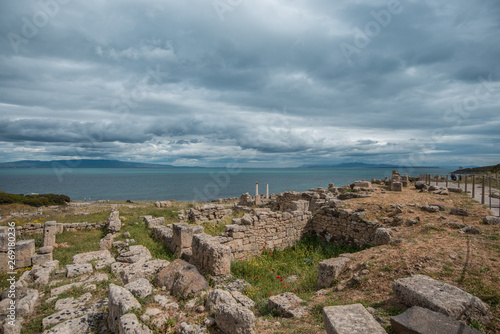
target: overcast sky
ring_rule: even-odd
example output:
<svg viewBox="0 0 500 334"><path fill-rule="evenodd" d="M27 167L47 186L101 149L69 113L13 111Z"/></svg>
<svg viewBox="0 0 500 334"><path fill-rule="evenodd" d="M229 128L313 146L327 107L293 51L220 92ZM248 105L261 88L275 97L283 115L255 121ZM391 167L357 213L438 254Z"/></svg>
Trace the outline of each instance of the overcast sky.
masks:
<svg viewBox="0 0 500 334"><path fill-rule="evenodd" d="M500 2L496 0L425 1L331 0L85 0L1 0L0 8L0 161L96 158L159 163L188 166L223 166L234 161L249 167L279 167L347 162L388 163L407 165L458 166L500 164Z"/></svg>

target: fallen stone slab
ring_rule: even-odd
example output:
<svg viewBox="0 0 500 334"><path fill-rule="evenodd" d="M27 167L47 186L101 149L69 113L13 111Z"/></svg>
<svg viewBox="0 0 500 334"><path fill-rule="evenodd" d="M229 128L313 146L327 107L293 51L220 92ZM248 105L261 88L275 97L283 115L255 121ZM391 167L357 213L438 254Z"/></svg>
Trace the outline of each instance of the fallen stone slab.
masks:
<svg viewBox="0 0 500 334"><path fill-rule="evenodd" d="M297 296L293 293L288 292L286 293L270 297L268 300L268 305L269 309L278 314L284 317L290 318L292 317L299 318L305 315L307 311L307 308L302 306L303 300Z"/></svg>
<svg viewBox="0 0 500 334"><path fill-rule="evenodd" d="M59 323L63 321L80 317L86 314L93 313L100 311L105 308L108 304L108 299L103 299L91 305L87 306L79 306L63 309L53 314L46 317L42 319L43 329L48 327Z"/></svg>
<svg viewBox="0 0 500 334"><path fill-rule="evenodd" d="M318 264L318 282L317 284L319 289L326 288L330 286L334 280L336 280L344 270L346 267L348 262L350 262L350 259L346 257L340 257L328 259L323 261Z"/></svg>
<svg viewBox="0 0 500 334"><path fill-rule="evenodd" d="M103 282L108 280L108 278L107 274L99 273L95 275L86 280L85 281L72 283L55 288L51 289L51 297L53 297L70 290L73 288L78 287L83 287L91 285L95 283Z"/></svg>
<svg viewBox="0 0 500 334"><path fill-rule="evenodd" d="M59 311L69 309L73 309L78 307L83 306L90 301L92 297L92 293L85 293L85 294L81 296L76 299L74 297L70 297L58 300L57 301L54 307L56 311Z"/></svg>
<svg viewBox="0 0 500 334"><path fill-rule="evenodd" d="M40 254L34 254L31 259L32 263L32 265L41 265L45 264L45 263L53 260L52 253L51 251L50 253Z"/></svg>
<svg viewBox="0 0 500 334"><path fill-rule="evenodd" d="M411 277L397 280L392 285L395 295L401 303L410 307L415 306L423 307L441 313L458 320L468 323L474 320L486 326L492 319L492 315L489 306L478 298L456 287L446 283L435 280L427 276L421 275L415 275Z"/></svg>
<svg viewBox="0 0 500 334"><path fill-rule="evenodd" d="M123 250L117 258L116 260L120 262L132 263L145 262L151 259L152 258L151 254L147 248L141 245L135 245L129 247L129 250Z"/></svg>
<svg viewBox="0 0 500 334"><path fill-rule="evenodd" d="M142 263L138 263L130 264L121 262L113 263L111 266L111 271L116 274L120 276L124 284L130 283L138 279L143 278L150 280L157 275L160 270L165 268L171 263L165 260L153 260Z"/></svg>
<svg viewBox="0 0 500 334"><path fill-rule="evenodd" d="M91 313L80 317L66 321L51 328L51 329L43 331L43 334L58 334L81 333L91 333L106 319L107 313Z"/></svg>
<svg viewBox="0 0 500 334"><path fill-rule="evenodd" d="M152 331L146 326L145 325L140 323L135 314L131 313L121 316L119 326L119 333L122 334L152 334Z"/></svg>
<svg viewBox="0 0 500 334"><path fill-rule="evenodd" d="M215 314L215 321L217 325L224 333L233 334L255 334L255 323L256 319L253 313L247 308L241 305L237 304L223 304L218 306L217 306Z"/></svg>
<svg viewBox="0 0 500 334"><path fill-rule="evenodd" d="M88 263L83 263L79 264L75 264L71 265L71 264L66 265L67 275L68 278L70 278L83 275L84 274L91 274L93 271L92 265Z"/></svg>
<svg viewBox="0 0 500 334"><path fill-rule="evenodd" d="M49 261L44 263L41 265L34 265L31 270L30 272L30 276L31 276L35 284L43 285L47 285L49 283L49 279L52 272L59 268L59 261L55 260L51 261Z"/></svg>
<svg viewBox="0 0 500 334"><path fill-rule="evenodd" d="M16 316L22 317L26 317L26 316L31 314L34 310L39 298L39 293L37 290L33 289L26 289L23 294L21 298L17 300L16 305Z"/></svg>
<svg viewBox="0 0 500 334"><path fill-rule="evenodd" d="M109 250L99 250L101 251L96 251L78 254L73 257L73 262L74 264L78 264L87 263L94 260L99 260L111 258L112 256Z"/></svg>
<svg viewBox="0 0 500 334"><path fill-rule="evenodd" d="M386 332L383 328L361 304L351 304L353 305L333 306L323 308L323 317L325 329L328 334L386 334Z"/></svg>
<svg viewBox="0 0 500 334"><path fill-rule="evenodd" d="M140 279L134 281L124 286L124 287L132 293L135 297L140 298L145 298L151 294L153 289L153 287L148 280L144 278L140 278Z"/></svg>
<svg viewBox="0 0 500 334"><path fill-rule="evenodd" d="M433 334L437 333L456 334L480 334L481 332L468 326L461 322L437 312L432 311L428 309L415 306L405 312L397 316L390 318L392 329L395 334Z"/></svg>
<svg viewBox="0 0 500 334"><path fill-rule="evenodd" d="M176 259L165 268L159 272L155 280L155 284L159 287L164 287L175 296L179 295L186 299L190 294L194 294L203 290L208 290L209 287L207 282L203 276L199 273L196 267L180 259Z"/></svg>
<svg viewBox="0 0 500 334"><path fill-rule="evenodd" d="M108 310L109 308L108 317L108 327L112 333L119 333L120 321L121 316L135 309L139 310L141 309L141 305L134 297L131 292L124 288L118 286L114 284L110 284L108 298L109 296Z"/></svg>

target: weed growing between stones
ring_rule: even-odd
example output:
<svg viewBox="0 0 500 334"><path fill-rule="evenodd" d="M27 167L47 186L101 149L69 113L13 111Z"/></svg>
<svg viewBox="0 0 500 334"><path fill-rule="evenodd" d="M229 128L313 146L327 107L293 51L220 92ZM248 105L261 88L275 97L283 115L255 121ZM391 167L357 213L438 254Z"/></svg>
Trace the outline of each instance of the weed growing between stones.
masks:
<svg viewBox="0 0 500 334"><path fill-rule="evenodd" d="M292 292L307 300L311 298L313 292L317 291L317 264L326 259L336 257L343 253L353 253L361 250L361 248L353 246L341 245L325 242L320 237L314 236L308 236L299 241L295 246L289 247L282 251L276 250L263 249L262 255L246 260L241 259L232 262L231 271L234 276L245 280L253 286L245 290L244 293L258 304L260 300L265 300L272 295L277 295L286 292Z"/></svg>

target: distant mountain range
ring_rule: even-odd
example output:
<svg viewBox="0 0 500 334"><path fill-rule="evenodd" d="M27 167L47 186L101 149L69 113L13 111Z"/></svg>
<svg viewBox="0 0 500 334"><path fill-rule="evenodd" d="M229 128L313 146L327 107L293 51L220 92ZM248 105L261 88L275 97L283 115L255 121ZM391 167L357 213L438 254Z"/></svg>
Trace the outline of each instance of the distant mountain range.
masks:
<svg viewBox="0 0 500 334"><path fill-rule="evenodd" d="M0 168L52 168L54 167L59 168L63 167L80 168L178 168L175 166L169 165L155 164L131 162L126 162L115 160L80 159L78 160L55 160L49 161L27 160L12 162L0 163Z"/></svg>
<svg viewBox="0 0 500 334"><path fill-rule="evenodd" d="M402 168L411 167L409 166L405 166L385 164L370 164L355 162L351 163L346 163L327 165L303 165L299 167L302 168ZM410 166L413 168L440 168L438 167L425 166L420 167L416 166Z"/></svg>

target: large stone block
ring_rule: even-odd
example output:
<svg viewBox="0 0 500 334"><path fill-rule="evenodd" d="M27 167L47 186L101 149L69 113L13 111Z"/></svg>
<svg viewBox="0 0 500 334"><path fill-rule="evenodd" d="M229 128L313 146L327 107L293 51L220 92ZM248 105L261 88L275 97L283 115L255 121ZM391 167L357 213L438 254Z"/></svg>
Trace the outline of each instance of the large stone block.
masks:
<svg viewBox="0 0 500 334"><path fill-rule="evenodd" d="M484 325L488 324L492 320L492 315L489 306L478 298L452 285L435 280L427 276L421 275L415 275L409 278L400 279L392 283L392 287L396 297L404 304L408 306L420 306L444 314L457 320L463 321L468 323L474 320Z"/></svg>
<svg viewBox="0 0 500 334"><path fill-rule="evenodd" d="M386 331L382 327L361 304L352 304L354 305L332 306L323 308L323 317L325 329L328 334L386 334Z"/></svg>
<svg viewBox="0 0 500 334"><path fill-rule="evenodd" d="M125 315L121 316L119 326L119 333L122 334L152 334L153 332L146 326L140 323L135 314L130 313Z"/></svg>
<svg viewBox="0 0 500 334"><path fill-rule="evenodd" d="M43 232L43 246L51 246L56 243L57 223L54 221L48 221L44 223Z"/></svg>
<svg viewBox="0 0 500 334"><path fill-rule="evenodd" d="M346 267L350 259L346 257L340 257L338 258L334 258L328 259L323 261L318 264L318 288L320 289L329 287L333 281L337 279Z"/></svg>
<svg viewBox="0 0 500 334"><path fill-rule="evenodd" d="M117 286L113 284L109 284L109 298L108 307L109 311L108 316L108 324L109 330L113 333L119 333L120 321L121 316L135 309L140 311L141 305L134 297L131 292L124 288Z"/></svg>
<svg viewBox="0 0 500 334"><path fill-rule="evenodd" d="M8 242L9 237L8 233L1 233L0 236L0 252L8 252L9 246L8 248L9 240Z"/></svg>
<svg viewBox="0 0 500 334"><path fill-rule="evenodd" d="M33 266L36 265L41 265L45 264L45 263L53 260L52 257L52 251L51 253L41 254L36 254L32 256L32 262Z"/></svg>
<svg viewBox="0 0 500 334"><path fill-rule="evenodd" d="M35 243L33 239L29 240L23 240L16 242L15 250L16 260L15 265L16 269L21 268L28 267L32 265L31 259L35 253Z"/></svg>
<svg viewBox="0 0 500 334"><path fill-rule="evenodd" d="M391 318L391 323L392 329L395 334L433 334L437 333L456 334L480 334L481 332L468 326L461 322L437 312L432 311L425 308L414 306L405 312L397 316Z"/></svg>
<svg viewBox="0 0 500 334"><path fill-rule="evenodd" d="M215 315L215 321L217 325L224 333L233 334L255 334L255 323L256 319L253 313L247 308L241 305L237 304L222 304L217 307Z"/></svg>
<svg viewBox="0 0 500 334"><path fill-rule="evenodd" d="M129 250L123 250L117 258L116 260L121 262L132 263L143 263L151 259L152 258L151 254L147 248L141 245L135 245L129 247Z"/></svg>
<svg viewBox="0 0 500 334"><path fill-rule="evenodd" d="M206 272L214 276L228 275L230 274L231 256L231 248L220 244L217 239L206 234L198 234L193 237L192 254L191 262L197 265Z"/></svg>
<svg viewBox="0 0 500 334"><path fill-rule="evenodd" d="M268 305L269 309L285 317L292 317L299 318L305 315L307 311L305 307L302 306L303 300L299 298L299 297L292 293L288 292L280 295L270 297L268 300Z"/></svg>
<svg viewBox="0 0 500 334"><path fill-rule="evenodd" d="M190 295L209 288L208 284L204 277L199 273L195 266L188 263L180 259L176 259L165 268L159 272L155 280L155 284L159 287L164 287L174 295L179 295L186 299Z"/></svg>
<svg viewBox="0 0 500 334"><path fill-rule="evenodd" d="M112 233L119 232L121 228L121 222L119 218L119 211L112 211L110 215L107 220L108 228L108 230Z"/></svg>

